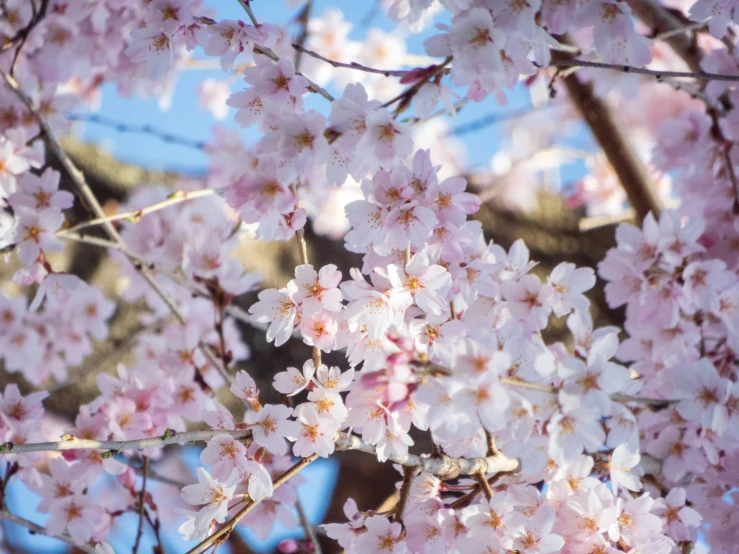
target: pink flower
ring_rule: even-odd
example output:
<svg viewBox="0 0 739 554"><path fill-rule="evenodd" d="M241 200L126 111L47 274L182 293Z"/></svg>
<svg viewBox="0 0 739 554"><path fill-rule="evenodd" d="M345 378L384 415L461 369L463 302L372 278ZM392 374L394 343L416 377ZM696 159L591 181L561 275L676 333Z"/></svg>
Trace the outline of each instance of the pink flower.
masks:
<svg viewBox="0 0 739 554"><path fill-rule="evenodd" d="M303 337L303 341L310 346L314 346L326 352L334 350L336 346L336 337L338 330L338 323L336 319L336 315L330 312L322 311L315 315L303 318L299 328Z"/></svg>
<svg viewBox="0 0 739 554"><path fill-rule="evenodd" d="M251 500L255 502L259 502L273 495L273 486L272 479L265 467L261 464L253 460L247 460L240 469L240 480L247 485L247 491Z"/></svg>
<svg viewBox="0 0 739 554"><path fill-rule="evenodd" d="M208 534L212 521L223 523L227 516L228 504L233 497L239 478L239 473L235 470L227 480L221 481L214 479L203 467L197 467L198 484L183 486L181 493L183 500L192 505L203 506L192 519L195 536L203 538Z"/></svg>
<svg viewBox="0 0 739 554"><path fill-rule="evenodd" d="M205 449L201 452L200 459L203 464L210 465L213 478L225 481L231 476L234 470L242 466L246 461L246 447L229 435L219 435L208 441Z"/></svg>
<svg viewBox="0 0 739 554"><path fill-rule="evenodd" d="M364 524L366 528L366 532L358 536L354 542L354 547L356 551L365 554L401 554L407 551L407 547L401 537L402 527L399 523L392 523L384 516L377 515L369 517L365 520Z"/></svg>
<svg viewBox="0 0 739 554"><path fill-rule="evenodd" d="M52 535L61 535L66 530L75 543L82 545L90 541L97 527L103 523L103 514L98 503L87 495L76 494L64 497L53 503L51 507L50 516L45 525L47 532Z"/></svg>
<svg viewBox="0 0 739 554"><path fill-rule="evenodd" d="M678 394L687 398L678 402L677 411L686 420L698 423L720 435L727 429L728 413L726 405L729 395L731 384L730 380L720 377L714 365L708 359L702 359L690 370L682 370L677 373L677 384Z"/></svg>
<svg viewBox="0 0 739 554"><path fill-rule="evenodd" d="M593 270L589 268L578 268L572 263L561 263L554 268L548 278L548 283L552 290L549 301L556 316L561 317L573 310L584 311L589 310L590 302L582 293L593 288L595 284L595 276Z"/></svg>
<svg viewBox="0 0 739 554"><path fill-rule="evenodd" d="M298 307L294 298L297 291L297 285L292 281L282 290L268 289L258 293L259 301L250 307L249 311L259 323L269 323L266 335L268 341L274 341L276 346L281 346L290 338L298 316Z"/></svg>
<svg viewBox="0 0 739 554"><path fill-rule="evenodd" d="M145 412L137 412L137 407L135 403L128 398L121 397L113 399L108 402L101 408L101 412L105 414L108 419L111 433L114 439L119 440L131 440L140 438L146 436L147 431L151 429L152 423L150 414Z"/></svg>
<svg viewBox="0 0 739 554"><path fill-rule="evenodd" d="M0 416L4 420L17 424L30 421L39 420L44 413L44 408L42 402L49 394L45 391L40 391L28 394L27 396L22 396L16 384L8 384L5 389L4 394L0 394Z"/></svg>
<svg viewBox="0 0 739 554"><path fill-rule="evenodd" d="M385 233L384 240L379 244L375 243L375 251L382 255L387 255L393 250L405 250L409 245L418 250L422 249L426 241L430 236L438 221L432 210L420 205L415 201L411 201L391 210L387 215L383 223L383 229Z"/></svg>
<svg viewBox="0 0 739 554"><path fill-rule="evenodd" d="M242 370L237 373L235 377L235 382L230 386L230 391L236 396L251 403L258 402L259 391L254 380L249 376L247 372Z"/></svg>
<svg viewBox="0 0 739 554"><path fill-rule="evenodd" d="M64 217L58 209L52 208L37 211L24 207L19 207L16 212L18 219L14 241L16 242L18 259L23 265L29 265L36 261L42 252L50 253L62 251L65 244L53 234L63 225Z"/></svg>
<svg viewBox="0 0 739 554"><path fill-rule="evenodd" d="M444 297L451 285L451 278L447 270L438 264L430 265L428 257L423 252L414 255L404 269L396 264L388 265L388 277L393 288L391 295L391 301L395 309L402 312L415 302L425 313L438 316L449 312L449 303Z"/></svg>
<svg viewBox="0 0 739 554"><path fill-rule="evenodd" d="M320 417L313 405L307 404L296 408L295 412L299 425L296 433L288 438L294 441L293 452L295 456L306 457L316 454L322 457L327 457L334 452L334 446L333 435L340 429L340 424L333 419Z"/></svg>
<svg viewBox="0 0 739 554"><path fill-rule="evenodd" d="M561 536L551 533L555 520L555 512L551 508L543 507L537 510L531 518L519 517L512 521L510 526L512 532L501 539L501 545L510 550L517 550L524 554L546 554L559 551L564 546L564 541Z"/></svg>
<svg viewBox="0 0 739 554"><path fill-rule="evenodd" d="M161 78L172 66L174 62L173 45L173 39L171 35L156 28L148 27L134 29L131 33L132 41L124 52L134 63L146 63L147 76L151 79Z"/></svg>
<svg viewBox="0 0 739 554"><path fill-rule="evenodd" d="M267 101L296 112L303 111L303 95L307 92L308 82L303 76L297 74L292 60L285 58L275 62L263 56L256 56L257 65L246 69L245 74L245 81L253 86L254 91L262 101Z"/></svg>
<svg viewBox="0 0 739 554"><path fill-rule="evenodd" d="M59 191L59 183L60 173L48 167L40 176L29 173L24 173L18 178L17 191L8 198L9 203L15 208L22 206L37 210L43 210L48 208L67 209L72 207L74 198L70 191Z"/></svg>
<svg viewBox="0 0 739 554"><path fill-rule="evenodd" d="M556 461L565 462L572 461L582 454L583 450L594 452L601 448L606 438L597 413L583 408L579 408L565 414L558 412L551 417L546 427L550 437L549 444L549 455Z"/></svg>
<svg viewBox="0 0 739 554"><path fill-rule="evenodd" d="M684 488L680 487L675 487L663 498L656 498L652 510L653 513L662 519L669 535L674 541L695 541L695 529L700 526L703 518L695 509L686 505L686 492Z"/></svg>
<svg viewBox="0 0 739 554"><path fill-rule="evenodd" d="M296 267L295 272L295 280L297 291L294 296L295 301L299 303L302 313L309 316L314 315L323 310L334 312L341 311L342 307L341 301L343 297L341 291L337 288L341 281L342 275L333 264L322 267L317 274L310 263Z"/></svg>
<svg viewBox="0 0 739 554"><path fill-rule="evenodd" d="M343 311L343 315L346 322L355 327L362 326L366 331L371 340L377 340L386 333L389 328L399 316L391 306L391 300L387 291L382 291L366 282L359 269L353 268L349 271L354 280L342 282L341 288L345 297L350 302Z"/></svg>
<svg viewBox="0 0 739 554"><path fill-rule="evenodd" d="M286 450L285 438L289 436L295 436L298 431L296 422L288 419L292 413L292 409L282 405L265 405L259 412L247 412L245 421L249 424L252 431L252 436L255 443L277 455L283 455Z"/></svg>
<svg viewBox="0 0 739 554"><path fill-rule="evenodd" d="M368 120L367 132L371 147L377 160L386 165L390 165L410 155L413 147L413 143L408 127L395 121L386 109L378 109L370 113Z"/></svg>
<svg viewBox="0 0 739 554"><path fill-rule="evenodd" d="M273 386L278 392L289 396L293 396L307 387L311 381L315 372L314 361L308 360L303 364L302 373L293 367L288 367L286 371L282 372L276 374L274 379Z"/></svg>
<svg viewBox="0 0 739 554"><path fill-rule="evenodd" d="M637 466L641 457L638 451L634 452L625 444L620 444L614 451L608 462L610 477L614 495L618 495L618 487L620 486L631 491L638 491L642 489L642 485L639 479L631 470Z"/></svg>
<svg viewBox="0 0 739 554"><path fill-rule="evenodd" d="M513 316L526 322L534 329L542 329L546 327L549 314L551 310L550 301L551 291L542 285L541 280L534 275L525 275L516 281L512 280L506 281L502 284L501 290L507 302L507 306Z"/></svg>
<svg viewBox="0 0 739 554"><path fill-rule="evenodd" d="M243 53L246 57L252 54L255 42L267 47L274 46L276 36L273 27L265 24L257 28L245 24L241 21L223 20L215 24L206 27L207 38L203 48L206 55L220 57L221 68L225 71L230 71L233 67L236 57Z"/></svg>
<svg viewBox="0 0 739 554"><path fill-rule="evenodd" d="M736 3L731 0L697 0L691 7L689 13L690 18L694 21L703 21L708 20L710 34L718 39L723 38L731 22L739 23L739 9L736 8Z"/></svg>
<svg viewBox="0 0 739 554"><path fill-rule="evenodd" d="M616 507L606 509L615 512L616 516L608 531L609 538L613 541L623 540L626 545L636 545L653 535L662 528L662 523L658 517L650 512L655 501L647 494L626 501L622 498L616 499Z"/></svg>

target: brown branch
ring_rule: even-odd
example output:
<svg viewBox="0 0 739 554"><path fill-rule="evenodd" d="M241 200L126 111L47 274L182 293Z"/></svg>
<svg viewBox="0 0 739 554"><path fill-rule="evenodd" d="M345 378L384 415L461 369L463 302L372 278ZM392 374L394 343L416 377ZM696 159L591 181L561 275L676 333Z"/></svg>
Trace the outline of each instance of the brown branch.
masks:
<svg viewBox="0 0 739 554"><path fill-rule="evenodd" d="M594 93L592 84L582 82L576 74L570 74L562 79L574 105L582 115L597 142L605 154L617 175L626 194L640 221L651 211L657 217L661 208L660 201L654 190L646 168L635 152L609 104ZM573 59L571 55L560 51L552 51L553 63L562 62ZM565 36L560 39L564 43L569 42Z"/></svg>
<svg viewBox="0 0 739 554"><path fill-rule="evenodd" d="M493 497L493 491L490 484L487 479L485 475L480 473L475 475L474 474L474 478L480 488L488 500Z"/></svg>

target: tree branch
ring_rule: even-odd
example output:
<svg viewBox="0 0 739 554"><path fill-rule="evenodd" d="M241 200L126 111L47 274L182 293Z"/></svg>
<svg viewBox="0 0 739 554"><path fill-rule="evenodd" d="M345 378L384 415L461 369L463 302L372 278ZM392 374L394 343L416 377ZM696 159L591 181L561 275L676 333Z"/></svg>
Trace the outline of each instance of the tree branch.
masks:
<svg viewBox="0 0 739 554"><path fill-rule="evenodd" d="M237 439L243 439L250 435L251 431L246 428L233 431L221 430L205 430L192 432L172 433L166 433L162 436L122 441L102 441L86 439L80 439L73 437L61 441L40 443L16 444L9 442L0 445L0 455L17 454L48 451L83 450L103 450L115 452L121 452L188 442L207 441L214 437L222 435L229 435Z"/></svg>
<svg viewBox="0 0 739 554"><path fill-rule="evenodd" d="M419 473L430 473L442 480L454 479L462 475L473 475L482 472L486 474L517 470L519 466L518 460L501 455L482 458L453 458L448 456L434 457L424 457L410 454L405 456L390 456L387 461L397 463L405 467L416 468ZM353 450L376 455L375 447L364 443L358 436L340 433L335 441L337 451L346 451Z"/></svg>

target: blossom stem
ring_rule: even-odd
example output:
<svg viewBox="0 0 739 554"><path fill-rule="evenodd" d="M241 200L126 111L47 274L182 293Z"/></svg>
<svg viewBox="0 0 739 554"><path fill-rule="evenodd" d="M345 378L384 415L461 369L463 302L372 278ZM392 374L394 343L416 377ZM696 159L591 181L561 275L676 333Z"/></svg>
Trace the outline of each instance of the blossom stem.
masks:
<svg viewBox="0 0 739 554"><path fill-rule="evenodd" d="M432 81L436 77L444 72L448 64L453 60L450 55L441 63L436 66L432 66L428 68L428 72L426 76L418 81L395 97L389 100L381 106L388 107L399 101L394 113L394 119L408 107L412 99L425 84Z"/></svg>
<svg viewBox="0 0 739 554"><path fill-rule="evenodd" d="M7 521L26 528L33 534L48 536L60 540L69 545L88 554L95 554L94 548L85 544L77 544L70 536L65 534L59 535L50 535L44 527L32 522L17 516L6 510L0 510L0 520Z"/></svg>

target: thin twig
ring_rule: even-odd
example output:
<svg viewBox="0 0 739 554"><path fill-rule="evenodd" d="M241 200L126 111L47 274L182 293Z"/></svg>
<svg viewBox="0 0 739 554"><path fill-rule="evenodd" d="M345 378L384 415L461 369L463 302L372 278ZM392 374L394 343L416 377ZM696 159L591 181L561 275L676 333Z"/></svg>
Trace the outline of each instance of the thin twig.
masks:
<svg viewBox="0 0 739 554"><path fill-rule="evenodd" d="M565 59L551 60L550 66L557 67L584 67L606 69L618 71L625 73L630 73L651 76L655 78L659 81L669 78L684 78L710 80L716 81L739 82L739 75L729 75L712 73L703 71L691 72L687 72L660 70L656 70L627 65L598 62L576 59L565 60Z"/></svg>
<svg viewBox="0 0 739 554"><path fill-rule="evenodd" d="M396 102L400 101L394 113L395 118L406 109L412 99L424 85L431 81L436 77L444 72L447 65L452 61L451 55L438 65L427 68L428 72L424 77L393 98L384 103L381 107L388 107Z"/></svg>
<svg viewBox="0 0 739 554"><path fill-rule="evenodd" d="M93 219L59 231L58 233L73 232L85 228L102 224L106 222L111 222L123 220L130 220L135 223L148 214L180 203L198 198L209 196L218 193L213 189L202 189L191 191L177 191L171 195L165 200L141 209L126 212Z"/></svg>
<svg viewBox="0 0 739 554"><path fill-rule="evenodd" d="M455 458L444 455L437 457L428 457L409 454L404 456L390 456L387 461L399 464L403 466L417 469L419 473L430 473L442 480L454 479L462 475L473 475L482 471L486 474L517 470L519 466L518 460L501 455L482 458ZM376 450L374 446L366 444L357 436L344 433L339 433L335 439L336 451L347 451L351 450L376 455Z"/></svg>
<svg viewBox="0 0 739 554"><path fill-rule="evenodd" d="M307 0L307 1L296 18L296 21L301 25L301 30L296 42L293 46L296 47L294 65L296 70L299 69L302 59L302 50L307 40L309 33L308 27L313 4L312 0Z"/></svg>
<svg viewBox="0 0 739 554"><path fill-rule="evenodd" d="M321 55L314 51L308 49L297 43L293 43L292 46L298 53L304 53L316 59L323 61L336 68L343 68L381 75L388 77L394 76L399 77L405 76L410 70L384 70L370 67L355 62L345 63L332 60Z"/></svg>
<svg viewBox="0 0 739 554"><path fill-rule="evenodd" d="M139 520L137 532L132 554L138 554L140 543L143 533L145 514L145 499L147 480L147 476L149 461L148 456L143 456L142 479L142 484L138 500Z"/></svg>
<svg viewBox="0 0 739 554"><path fill-rule="evenodd" d="M88 554L95 554L95 551L93 547L85 544L77 544L70 536L65 534L59 535L50 535L44 527L32 522L17 516L6 510L0 510L0 520L7 521L24 527L34 534L42 535L58 539L73 547L82 551Z"/></svg>
<svg viewBox="0 0 739 554"><path fill-rule="evenodd" d="M147 471L148 479L156 481L161 483L165 485L169 485L180 489L189 484L163 475L150 468ZM133 467L134 471L139 475L143 475L143 467Z"/></svg>

